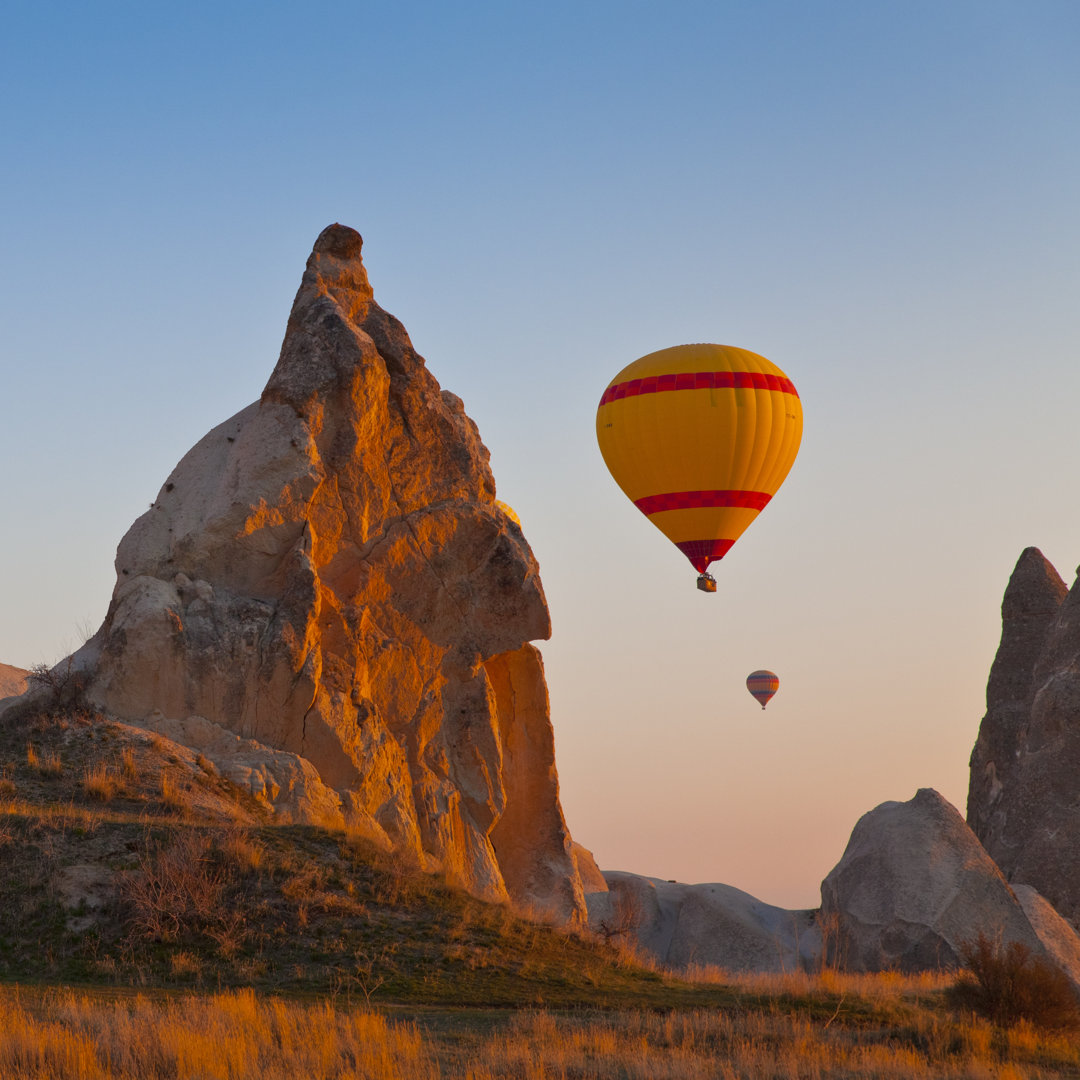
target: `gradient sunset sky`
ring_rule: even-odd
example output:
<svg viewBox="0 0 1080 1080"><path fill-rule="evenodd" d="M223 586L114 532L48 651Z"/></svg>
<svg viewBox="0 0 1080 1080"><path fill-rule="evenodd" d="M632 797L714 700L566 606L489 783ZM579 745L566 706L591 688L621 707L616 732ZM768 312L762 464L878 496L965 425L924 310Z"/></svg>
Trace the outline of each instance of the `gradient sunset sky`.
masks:
<svg viewBox="0 0 1080 1080"><path fill-rule="evenodd" d="M320 229L335 220L358 228L377 301L402 320L441 386L461 396L490 450L499 496L516 509L540 563L554 627L545 655L564 810L572 833L606 869L733 885L780 906L811 907L861 813L930 785L964 811L968 763L1000 630L1000 598L1021 549L1038 545L1070 585L1080 556L1080 5L1073 0L936 0L470 3L14 3L1 36L0 374L3 531L0 535L0 662L24 666L59 659L101 622L112 589L115 546L187 449L214 425L257 398L274 364L304 262ZM638 355L694 340L736 345L773 359L797 384L806 416L802 452L780 493L719 565L715 597L697 592L688 562L626 499L607 473L595 442L594 413L607 381ZM766 714L745 691L745 675L764 666L783 680Z"/></svg>

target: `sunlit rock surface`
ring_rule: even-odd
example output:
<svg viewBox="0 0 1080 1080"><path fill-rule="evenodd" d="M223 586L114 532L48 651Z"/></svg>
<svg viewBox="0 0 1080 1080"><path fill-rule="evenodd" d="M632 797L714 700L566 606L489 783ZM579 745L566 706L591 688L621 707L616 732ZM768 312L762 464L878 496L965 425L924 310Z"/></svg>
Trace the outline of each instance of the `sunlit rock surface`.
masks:
<svg viewBox="0 0 1080 1080"><path fill-rule="evenodd" d="M1080 797L1080 590L1075 583L1069 591L1037 549L1024 551L1005 591L1001 642L987 688L987 708L972 755L967 820L1011 883L1030 885L1076 926L1080 923Z"/></svg>
<svg viewBox="0 0 1080 1080"><path fill-rule="evenodd" d="M506 899L560 921L584 917L584 897L560 803L542 662L531 641L549 636L550 623L536 562L520 528L497 504L487 451L457 396L440 389L399 322L375 304L362 260L360 234L336 224L319 235L293 306L279 360L259 400L218 426L189 451L118 546L116 588L103 626L75 660L88 673L90 697L102 710L136 723L153 716L156 727L203 746L268 798L283 790L288 813L344 820L446 872L482 898Z"/></svg>
<svg viewBox="0 0 1080 1080"><path fill-rule="evenodd" d="M23 694L27 688L27 680L29 672L23 669L9 665L0 663L0 699Z"/></svg>

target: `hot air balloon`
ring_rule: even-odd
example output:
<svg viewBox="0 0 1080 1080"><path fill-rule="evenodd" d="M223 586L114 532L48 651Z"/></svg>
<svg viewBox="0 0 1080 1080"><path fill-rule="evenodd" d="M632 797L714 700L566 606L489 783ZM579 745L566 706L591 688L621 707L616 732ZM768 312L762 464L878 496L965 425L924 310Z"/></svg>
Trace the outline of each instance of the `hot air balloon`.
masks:
<svg viewBox="0 0 1080 1080"><path fill-rule="evenodd" d="M515 511L506 503L500 500L496 499L493 504L504 512L504 514L521 529L521 522L519 517Z"/></svg>
<svg viewBox="0 0 1080 1080"><path fill-rule="evenodd" d="M779 680L775 673L763 669L752 672L746 679L746 686L751 695L760 703L763 710L779 688Z"/></svg>
<svg viewBox="0 0 1080 1080"><path fill-rule="evenodd" d="M778 490L796 458L802 435L802 405L793 383L774 363L748 350L714 344L686 344L650 353L627 366L610 382L601 399L596 421L598 443L607 467L626 495L683 553L699 573L698 588L715 593L715 580L707 571L711 562L721 559Z"/></svg>

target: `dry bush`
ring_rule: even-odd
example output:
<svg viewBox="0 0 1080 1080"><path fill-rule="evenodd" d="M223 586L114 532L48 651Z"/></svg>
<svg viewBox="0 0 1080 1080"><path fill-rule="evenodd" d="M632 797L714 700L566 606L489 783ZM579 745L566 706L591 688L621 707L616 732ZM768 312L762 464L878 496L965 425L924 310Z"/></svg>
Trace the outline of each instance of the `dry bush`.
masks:
<svg viewBox="0 0 1080 1080"><path fill-rule="evenodd" d="M1047 1030L1071 1030L1080 1027L1080 1004L1068 978L1062 970L1040 957L1034 956L1029 947L1019 941L1011 941L1003 946L1000 941L991 941L981 931L976 939L961 946L961 958L966 968L949 992L949 999L954 1005L974 1011L1001 1027L1011 1027L1023 1021Z"/></svg>
<svg viewBox="0 0 1080 1080"><path fill-rule="evenodd" d="M138 870L120 878L120 894L128 909L134 929L143 937L166 941L176 940L186 932L218 925L226 914L223 903L227 879L224 869L213 858L210 838L201 832L190 830L174 835L168 846L145 851L140 858Z"/></svg>
<svg viewBox="0 0 1080 1080"><path fill-rule="evenodd" d="M28 680L32 687L43 691L49 708L55 713L62 711L83 711L89 713L84 698L86 681L84 673L74 669L71 656L51 669L47 664L42 663L34 665L29 669Z"/></svg>
<svg viewBox="0 0 1080 1080"><path fill-rule="evenodd" d="M606 943L613 944L618 939L633 935L637 928L643 923L644 915L640 900L637 894L627 889L617 888L610 893L611 901L611 914L598 922L597 931Z"/></svg>
<svg viewBox="0 0 1080 1080"><path fill-rule="evenodd" d="M116 795L119 785L115 772L102 762L98 762L91 766L87 766L84 771L83 784L84 791L89 797L102 802L108 802Z"/></svg>
<svg viewBox="0 0 1080 1080"><path fill-rule="evenodd" d="M120 764L120 771L124 781L131 782L137 778L137 771L133 748L129 746L122 749Z"/></svg>

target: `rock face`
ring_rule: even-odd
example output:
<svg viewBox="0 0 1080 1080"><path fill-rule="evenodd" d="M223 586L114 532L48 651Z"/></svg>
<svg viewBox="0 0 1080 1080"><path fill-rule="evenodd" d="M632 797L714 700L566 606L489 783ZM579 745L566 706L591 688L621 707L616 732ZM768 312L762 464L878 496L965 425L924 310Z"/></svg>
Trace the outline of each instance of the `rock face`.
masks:
<svg viewBox="0 0 1080 1080"><path fill-rule="evenodd" d="M1036 548L1023 552L1006 590L1002 607L1003 625L1001 643L991 671L987 692L987 708L972 755L967 816L972 828L1011 883L1031 885L1074 925L1080 925L1080 865L1075 857L1080 845L1080 591L1075 584L1070 592Z"/></svg>
<svg viewBox="0 0 1080 1080"><path fill-rule="evenodd" d="M487 451L457 396L440 389L399 322L376 305L361 258L361 236L335 224L319 235L295 300L278 362L259 400L208 433L178 464L147 511L118 545L116 586L104 625L74 660L87 673L89 700L114 716L137 723L148 716L218 731L306 760L333 796L322 812L408 851L489 899L507 899L565 921L582 917L585 903L560 805L541 655L528 642L549 636L550 623L536 562L519 526L497 504Z"/></svg>
<svg viewBox="0 0 1080 1080"><path fill-rule="evenodd" d="M849 971L903 970L914 971L958 966L960 947L981 932L991 939L1023 942L1037 955L1048 955L1023 905L957 811L933 789L920 789L910 802L885 802L858 821L842 858L822 884L821 920L828 958ZM1047 915L1029 893L1028 900L1040 923L1054 933L1059 931L1052 908ZM1074 939L1049 951L1051 960L1080 944Z"/></svg>
<svg viewBox="0 0 1080 1080"><path fill-rule="evenodd" d="M732 972L777 972L816 968L821 958L821 940L813 912L786 910L769 905L740 890L724 884L686 884L609 870L604 873L608 891L587 895L590 926L604 936L616 939L625 935L655 961L679 971L695 966L716 966Z"/></svg>
<svg viewBox="0 0 1080 1080"><path fill-rule="evenodd" d="M0 699L20 695L27 689L27 683L29 672L23 669L0 663Z"/></svg>

